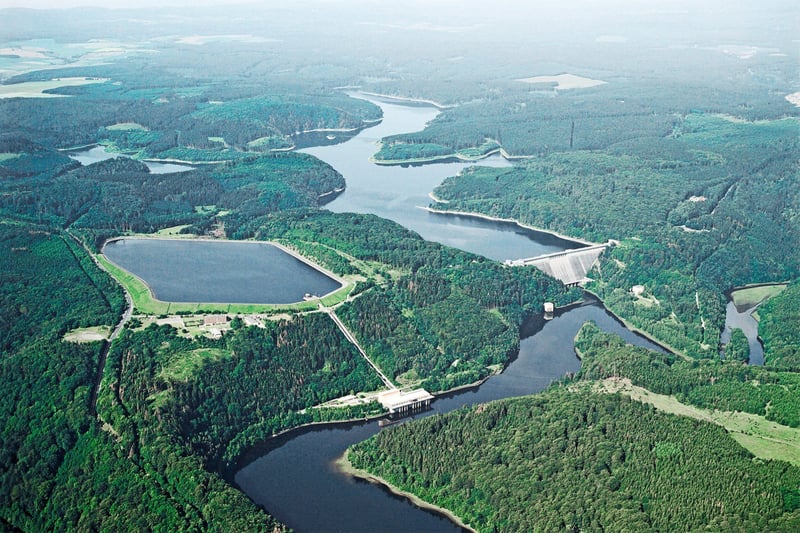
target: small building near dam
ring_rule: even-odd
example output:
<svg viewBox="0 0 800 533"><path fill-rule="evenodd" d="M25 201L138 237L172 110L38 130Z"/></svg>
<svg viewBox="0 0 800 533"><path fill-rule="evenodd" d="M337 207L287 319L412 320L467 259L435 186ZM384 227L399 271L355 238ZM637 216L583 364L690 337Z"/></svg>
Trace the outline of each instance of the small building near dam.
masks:
<svg viewBox="0 0 800 533"><path fill-rule="evenodd" d="M424 389L417 389L405 392L398 389L392 389L378 395L378 400L380 404L388 410L390 414L399 414L404 415L413 412L429 408L434 396Z"/></svg>

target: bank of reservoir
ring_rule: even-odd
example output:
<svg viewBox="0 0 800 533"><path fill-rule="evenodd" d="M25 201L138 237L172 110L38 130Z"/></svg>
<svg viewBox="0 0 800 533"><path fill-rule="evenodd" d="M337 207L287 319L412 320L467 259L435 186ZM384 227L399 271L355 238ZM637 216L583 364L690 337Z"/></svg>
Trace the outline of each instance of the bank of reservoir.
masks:
<svg viewBox="0 0 800 533"><path fill-rule="evenodd" d="M380 432L379 422L373 421L302 428L256 446L240 459L241 468L230 474L239 488L271 514L297 531L460 531L459 527L443 515L416 507L407 500L371 483L354 478L338 469L336 463L348 447ZM377 149L377 141L389 135L420 130L439 113L434 107L404 106L376 100L383 110L384 119L380 125L366 129L345 143L304 149L337 169L346 179L347 189L325 207L335 212L369 213L393 220L418 233L424 238L501 261L542 255L579 247L585 244L520 227L514 223L493 221L475 217L433 213L420 208L430 204L429 193L447 177L457 174L469 165L460 161L411 167L373 165L369 158ZM429 411L414 416L421 417L479 403L540 392L553 381L581 369L573 347L573 338L585 321L592 320L603 330L620 335L627 342L659 351L660 347L627 329L603 308L599 301L586 294L586 304L558 310L552 320L546 322L542 316L531 317L522 327L519 355L502 374L490 378L480 386L437 397ZM507 162L495 156L478 163L482 165L507 166Z"/></svg>
<svg viewBox="0 0 800 533"><path fill-rule="evenodd" d="M123 154L106 151L105 147L100 145L95 145L88 148L73 152L68 153L69 157L79 162L85 166L109 159L121 157L128 157ZM149 161L146 160L142 161L150 170L151 174L162 174L182 172L193 170L193 167L176 163Z"/></svg>
<svg viewBox="0 0 800 533"><path fill-rule="evenodd" d="M343 283L276 246L266 242L124 238L109 242L103 249L104 255L115 264L142 279L149 287L155 298L162 301L244 304L286 304L302 301L306 295L323 296L340 288Z"/></svg>

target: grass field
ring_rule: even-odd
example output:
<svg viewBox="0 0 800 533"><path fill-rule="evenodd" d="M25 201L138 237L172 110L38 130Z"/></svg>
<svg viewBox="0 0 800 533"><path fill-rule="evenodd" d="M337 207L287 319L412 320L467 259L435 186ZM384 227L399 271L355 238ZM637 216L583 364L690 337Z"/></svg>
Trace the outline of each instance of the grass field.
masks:
<svg viewBox="0 0 800 533"><path fill-rule="evenodd" d="M758 304L769 298L778 295L786 288L786 284L777 284L775 285L769 285L750 287L734 290L731 294L734 304L737 308L748 308Z"/></svg>
<svg viewBox="0 0 800 533"><path fill-rule="evenodd" d="M187 381L191 378L199 373L206 364L216 362L228 357L231 357L232 353L225 350L214 348L200 348L189 352L177 354L173 357L172 361L161 370L160 376L168 381Z"/></svg>
<svg viewBox="0 0 800 533"><path fill-rule="evenodd" d="M703 409L682 403L674 397L655 393L634 385L627 379L609 378L599 382L592 382L587 385L597 392L625 394L635 400L653 405L658 410L709 422L723 426L737 442L758 458L783 460L800 466L800 428L792 428L768 420L764 417L748 413Z"/></svg>

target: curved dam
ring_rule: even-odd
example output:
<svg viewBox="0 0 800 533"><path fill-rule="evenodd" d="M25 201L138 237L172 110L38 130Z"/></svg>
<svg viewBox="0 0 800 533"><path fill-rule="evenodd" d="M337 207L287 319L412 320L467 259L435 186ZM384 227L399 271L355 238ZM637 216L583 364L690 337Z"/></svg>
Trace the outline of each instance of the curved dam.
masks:
<svg viewBox="0 0 800 533"><path fill-rule="evenodd" d="M602 253L611 243L607 243L571 250L567 250L526 259L510 260L504 263L510 266L534 266L568 286L578 285L583 282L589 281L587 274L595 264Z"/></svg>

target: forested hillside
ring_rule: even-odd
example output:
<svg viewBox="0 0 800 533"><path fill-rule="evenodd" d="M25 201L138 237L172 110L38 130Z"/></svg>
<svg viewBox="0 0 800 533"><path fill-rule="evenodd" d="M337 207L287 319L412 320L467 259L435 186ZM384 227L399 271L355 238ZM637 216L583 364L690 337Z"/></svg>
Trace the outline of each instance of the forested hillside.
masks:
<svg viewBox="0 0 800 533"><path fill-rule="evenodd" d="M157 526L172 530L214 527L243 530L271 530L271 523L245 497L213 475L205 472L197 460L171 461L169 475L148 476L142 463L129 460L130 449L121 445L119 432L91 416L91 389L95 386L102 343L77 344L62 341L62 336L72 328L115 323L124 305L120 289L66 236L49 227L5 221L0 224L0 277L2 340L0 361L3 387L0 405L4 422L1 437L0 522L5 529L30 531L112 529L151 529ZM176 486L193 487L176 500L169 493ZM200 482L205 489L202 494L194 491ZM173 448L162 449L174 456Z"/></svg>
<svg viewBox="0 0 800 533"><path fill-rule="evenodd" d="M321 161L308 155L292 153L254 154L228 162L201 166L187 171L165 174L152 173L143 162L124 157L104 160L87 166L63 165L41 170L29 166L30 176L14 175L0 183L0 215L57 228L68 228L97 251L106 239L129 232L151 233L166 227L184 226L186 234L235 234L238 221L278 211L300 207L318 207L333 193L344 188L344 179L337 171ZM61 154L38 147L36 154L45 154L53 161L60 161ZM15 159L0 160L0 169L9 162L14 163Z"/></svg>
<svg viewBox="0 0 800 533"><path fill-rule="evenodd" d="M588 286L616 313L675 349L695 357L714 357L724 321L724 291L749 283L791 280L800 276L800 255L792 252L800 247L800 225L794 205L800 205L800 176L797 165L799 123L795 118L754 123L700 114L692 114L677 119L669 136L642 138L611 146L605 151L569 151L530 159L510 169L474 168L445 181L434 193L444 202L433 207L458 211L481 212L596 241L617 240L622 242L605 253L591 277L596 280ZM647 291L641 296L631 295L629 288L642 284Z"/></svg>
<svg viewBox="0 0 800 533"><path fill-rule="evenodd" d="M347 459L355 466L429 502L448 509L479 531L599 529L650 531L681 529L728 529L792 531L800 525L800 469L782 461L754 459L725 429L710 423L711 417L695 420L661 411L672 406L642 404L625 396L606 394L591 385L610 379L625 380L644 389L641 402L657 402L648 398L649 391L701 408L704 413L751 413L795 429L800 423L797 414L800 390L797 374L772 371L732 361L689 361L627 345L619 337L601 332L594 324L586 324L576 337L576 349L584 362L578 375L535 397L499 401L395 427L351 448ZM797 437L784 448L772 447L778 439L757 421L745 430L737 427L737 434L757 453L769 455L776 449L798 464ZM715 418L718 424L737 420L732 416ZM770 447L758 444L764 438Z"/></svg>
<svg viewBox="0 0 800 533"><path fill-rule="evenodd" d="M492 261L423 240L417 235L391 222L372 216L305 211L288 213L279 218L256 219L244 225L240 231L244 237L254 230L256 238L287 239L291 242L312 241L353 257L366 281L358 297L336 310L386 374L407 385L421 384L430 390L437 391L475 382L502 368L517 351L519 340L518 330L524 318L539 312L546 300L562 305L579 300L580 292L569 289L532 268L508 269ZM328 255L322 255L317 258L325 265Z"/></svg>
<svg viewBox="0 0 800 533"><path fill-rule="evenodd" d="M766 364L772 367L790 369L794 371L800 371L800 282L796 281L787 287L785 291L769 300L758 308L759 324L759 336L763 339Z"/></svg>
<svg viewBox="0 0 800 533"><path fill-rule="evenodd" d="M140 158L156 158L165 157L189 159L193 149L259 151L291 148L304 132L320 129L339 131L341 142L369 123L381 119L380 109L368 102L337 92L303 94L292 87L288 93L270 94L261 87L244 82L235 86L221 82L199 83L190 79L179 79L153 64L143 65L134 60L124 64L59 69L26 73L8 80L9 85L60 77L83 76L112 81L55 90L69 98L33 99L0 99L0 127L4 133L60 149L99 143ZM140 68L148 68L149 75L144 78L137 75ZM15 117L29 117L22 125ZM228 157L236 157L235 152L228 151Z"/></svg>
<svg viewBox="0 0 800 533"><path fill-rule="evenodd" d="M350 449L349 462L454 513L477 531L635 530L646 531L715 529L793 531L800 525L798 498L800 468L785 463L756 461L718 426L656 411L651 407L624 397L556 388L537 396L495 402L391 428Z"/></svg>

